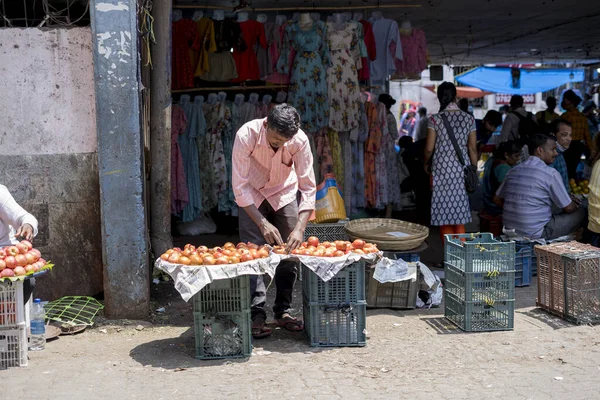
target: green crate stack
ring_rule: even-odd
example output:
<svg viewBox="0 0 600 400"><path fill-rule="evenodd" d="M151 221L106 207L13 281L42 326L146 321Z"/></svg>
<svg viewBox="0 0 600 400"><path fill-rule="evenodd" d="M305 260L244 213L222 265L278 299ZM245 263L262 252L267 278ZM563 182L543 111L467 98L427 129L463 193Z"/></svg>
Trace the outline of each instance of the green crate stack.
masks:
<svg viewBox="0 0 600 400"><path fill-rule="evenodd" d="M252 351L251 336L250 291L249 276L245 275L229 279L215 281L208 285L193 297L196 352L196 358L201 359L236 358L249 357Z"/></svg>
<svg viewBox="0 0 600 400"><path fill-rule="evenodd" d="M362 346L366 345L366 331L365 268L364 262L360 261L347 266L327 282L323 282L313 271L303 265L303 299L305 332L312 346L323 347Z"/></svg>
<svg viewBox="0 0 600 400"><path fill-rule="evenodd" d="M463 330L473 332L504 330L512 330L514 325L515 271L515 242L497 242L490 233L476 235L447 235L445 245L445 285L444 289L445 309L445 317Z"/></svg>

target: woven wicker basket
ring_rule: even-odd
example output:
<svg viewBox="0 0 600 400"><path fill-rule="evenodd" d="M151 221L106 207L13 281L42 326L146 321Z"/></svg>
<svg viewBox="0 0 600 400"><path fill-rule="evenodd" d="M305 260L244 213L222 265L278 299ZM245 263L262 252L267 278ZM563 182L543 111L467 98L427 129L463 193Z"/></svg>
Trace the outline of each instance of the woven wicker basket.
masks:
<svg viewBox="0 0 600 400"><path fill-rule="evenodd" d="M349 237L353 240L358 238L376 244L380 250L397 251L411 250L420 246L429 237L429 229L423 226L399 220L371 218L373 219L362 219L351 221L345 225L345 229ZM390 234L392 232L402 232L408 236L396 237Z"/></svg>

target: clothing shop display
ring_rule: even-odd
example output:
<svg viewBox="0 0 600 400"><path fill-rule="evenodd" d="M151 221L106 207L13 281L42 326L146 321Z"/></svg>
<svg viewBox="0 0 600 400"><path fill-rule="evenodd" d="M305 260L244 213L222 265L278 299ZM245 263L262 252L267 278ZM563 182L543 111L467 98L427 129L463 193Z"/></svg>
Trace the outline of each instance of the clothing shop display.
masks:
<svg viewBox="0 0 600 400"><path fill-rule="evenodd" d="M364 168L365 172L365 197L366 207L373 208L377 206L378 192L376 168L376 157L380 150L382 136L382 132L379 123L377 106L371 102L366 102L365 105L369 128L368 137L365 146Z"/></svg>
<svg viewBox="0 0 600 400"><path fill-rule="evenodd" d="M257 56L255 50L255 46L259 46L265 49L267 48L264 25L258 21L252 20L247 20L239 23L245 45L243 49L234 47L233 56L236 66L238 77L232 80L235 82L242 82L248 80L260 80L260 74Z"/></svg>
<svg viewBox="0 0 600 400"><path fill-rule="evenodd" d="M315 134L315 143L317 151L319 166L319 175L320 179L317 181L320 182L324 179L327 174L334 174L333 160L331 148L329 141L328 134L329 128L324 128ZM314 175L317 175L316 171Z"/></svg>
<svg viewBox="0 0 600 400"><path fill-rule="evenodd" d="M374 35L373 30L372 24L365 20L359 20L363 28L363 33L364 43L366 47L367 51L367 57L362 57L361 59L362 67L359 72L359 80L368 80L370 77L370 63L376 60L377 54L376 44Z"/></svg>
<svg viewBox="0 0 600 400"><path fill-rule="evenodd" d="M376 59L370 63L370 77L371 81L384 81L395 72L395 66L394 59L403 60L403 55L399 30L398 25L396 21L384 18L373 18L368 21L371 22L376 45ZM396 43L396 48L393 54L390 49L391 44Z"/></svg>
<svg viewBox="0 0 600 400"><path fill-rule="evenodd" d="M278 84L288 84L290 80L290 73L281 73L277 71L277 64L280 56L284 38L286 26L288 25L287 22L279 26L276 25L268 38L269 46L269 55L272 66L272 72L266 79L267 82ZM289 51L287 65L291 65L295 57L295 52L292 47Z"/></svg>
<svg viewBox="0 0 600 400"><path fill-rule="evenodd" d="M179 106L184 112L186 119L186 126L183 134L179 135L178 142L186 178L186 185L188 192L189 201L182 210L182 222L191 222L202 213L202 199L199 162L197 145L198 123L197 113L202 111L190 101L188 94L180 97Z"/></svg>
<svg viewBox="0 0 600 400"><path fill-rule="evenodd" d="M358 78L358 70L361 65L361 60L359 48L359 40L358 23L350 22L344 24L344 28L337 29L337 23L327 23L327 29L331 64L327 70L328 97L330 106L329 115L329 126L336 131L348 131L358 127L360 104L360 96Z"/></svg>
<svg viewBox="0 0 600 400"><path fill-rule="evenodd" d="M364 163L365 153L364 151L366 142L369 135L369 126L366 111L365 104L361 102L359 125L356 131L356 140L352 139L353 135L350 135L352 154L352 175L353 189L351 214L357 213L359 208L365 208L365 168Z"/></svg>
<svg viewBox="0 0 600 400"><path fill-rule="evenodd" d="M217 49L215 38L214 24L212 20L208 18L202 18L196 21L199 46L197 51L194 52L192 61L192 65L195 66L195 72L194 76L201 76L209 71L210 66L209 63L209 53L214 53Z"/></svg>
<svg viewBox="0 0 600 400"><path fill-rule="evenodd" d="M194 69L190 55L190 51L199 51L200 45L196 22L190 19L183 18L172 23L172 55L171 59L172 65L172 89L184 89L193 87Z"/></svg>
<svg viewBox="0 0 600 400"><path fill-rule="evenodd" d="M179 138L185 131L187 123L184 110L178 106L172 107L171 152L171 213L177 215L181 213L189 200L187 185L183 160L179 144Z"/></svg>
<svg viewBox="0 0 600 400"><path fill-rule="evenodd" d="M395 158L389 161L386 153L387 133L387 111L386 106L382 103L377 103L377 127L381 133L381 139L379 149L376 155L376 175L377 187L376 208L383 209L390 203L389 193L390 189L388 182L388 174L392 172L388 170L388 163L395 160Z"/></svg>
<svg viewBox="0 0 600 400"><path fill-rule="evenodd" d="M273 72L273 61L271 58L270 48L271 46L271 41L274 35L274 32L276 29L275 23L271 22L264 22L263 25L266 46L264 47L257 42L254 47L259 69L259 78L262 80L266 80Z"/></svg>
<svg viewBox="0 0 600 400"><path fill-rule="evenodd" d="M309 132L316 132L322 128L328 126L329 112L328 91L326 75L326 71L329 64L329 50L326 25L320 21L315 21L307 31L301 29L298 23L289 24L286 28L281 52L276 69L281 73L287 74L291 71L291 76L288 97L288 103L296 108L300 115L302 130ZM289 54L293 49L296 54L292 66L288 64Z"/></svg>
<svg viewBox="0 0 600 400"><path fill-rule="evenodd" d="M395 68L396 70L392 76L393 79L404 79L413 80L421 78L421 72L427 68L427 45L424 31L420 29L414 29L413 27L411 34L400 34L403 57L402 59L394 58Z"/></svg>
<svg viewBox="0 0 600 400"><path fill-rule="evenodd" d="M207 81L226 82L233 79L238 78L238 74L235 61L231 52L232 47L235 51L244 52L247 48L246 44L242 36L242 32L240 26L236 21L228 18L220 21L213 20L215 36L216 52L208 54L208 58L209 70L198 77L202 80Z"/></svg>
<svg viewBox="0 0 600 400"><path fill-rule="evenodd" d="M338 187L343 190L344 182L344 175L345 173L344 168L344 164L342 154L342 149L339 138L338 132L331 129L327 130L327 135L332 157L333 163L333 171Z"/></svg>
<svg viewBox="0 0 600 400"><path fill-rule="evenodd" d="M398 140L399 139L398 134L397 122L393 114L388 110L386 113L386 129L382 138L381 152L384 153L386 160L387 182L388 192L388 204L392 204L396 208L400 208L401 204L401 194L400 187L401 183L400 178L400 172L398 168L397 155L395 147Z"/></svg>

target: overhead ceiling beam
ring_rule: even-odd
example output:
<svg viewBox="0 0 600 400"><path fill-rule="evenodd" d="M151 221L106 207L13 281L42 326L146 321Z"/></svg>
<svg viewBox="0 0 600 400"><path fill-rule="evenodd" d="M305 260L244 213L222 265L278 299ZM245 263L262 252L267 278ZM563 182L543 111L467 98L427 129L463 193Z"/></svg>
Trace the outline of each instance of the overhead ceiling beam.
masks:
<svg viewBox="0 0 600 400"><path fill-rule="evenodd" d="M240 11L253 11L257 12L274 11L307 11L330 10L352 10L375 9L411 8L421 8L420 4L391 4L389 5L376 5L354 6L315 6L293 7L249 7L245 9L237 10ZM174 5L173 8L186 9L204 9L227 10L232 10L232 7L216 6L188 5Z"/></svg>

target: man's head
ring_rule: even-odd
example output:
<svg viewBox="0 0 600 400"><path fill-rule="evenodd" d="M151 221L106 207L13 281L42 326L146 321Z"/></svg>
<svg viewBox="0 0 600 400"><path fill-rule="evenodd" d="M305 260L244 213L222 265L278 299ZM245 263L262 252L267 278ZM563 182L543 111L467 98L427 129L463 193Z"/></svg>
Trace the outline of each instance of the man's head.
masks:
<svg viewBox="0 0 600 400"><path fill-rule="evenodd" d="M427 109L424 107L420 107L418 111L419 116L422 118L427 116Z"/></svg>
<svg viewBox="0 0 600 400"><path fill-rule="evenodd" d="M522 148L520 144L513 140L501 143L494 152L494 158L504 160L511 166L516 165L519 161L521 157L521 152Z"/></svg>
<svg viewBox="0 0 600 400"><path fill-rule="evenodd" d="M556 158L558 154L556 148L556 139L550 135L538 133L530 136L528 142L528 146L529 154L532 156L538 157L548 165L552 164Z"/></svg>
<svg viewBox="0 0 600 400"><path fill-rule="evenodd" d="M510 106L512 110L515 110L519 108L522 108L524 104L524 100L522 96L518 95L513 95L511 98L510 102Z"/></svg>
<svg viewBox="0 0 600 400"><path fill-rule="evenodd" d="M416 116L416 112L417 112L416 108L412 107L408 110L408 112L407 116L411 119L415 117Z"/></svg>
<svg viewBox="0 0 600 400"><path fill-rule="evenodd" d="M507 115L510 111L510 107L507 105L503 105L505 106L500 107L499 112L504 115Z"/></svg>
<svg viewBox="0 0 600 400"><path fill-rule="evenodd" d="M395 104L396 104L396 100L393 97L386 93L383 93L379 95L378 100L379 102L384 104L388 110Z"/></svg>
<svg viewBox="0 0 600 400"><path fill-rule="evenodd" d="M271 109L265 122L267 140L273 148L278 148L282 146L287 142L293 138L300 128L300 117L295 108L284 103L277 105Z"/></svg>
<svg viewBox="0 0 600 400"><path fill-rule="evenodd" d="M571 123L566 120L562 119L554 120L551 126L551 133L556 137L557 141L565 150L569 148L572 140L572 127Z"/></svg>
<svg viewBox="0 0 600 400"><path fill-rule="evenodd" d="M595 104L593 103L588 105L582 110L583 114L589 118L591 118L595 117L597 112L597 108Z"/></svg>
<svg viewBox="0 0 600 400"><path fill-rule="evenodd" d="M486 131L490 132L494 132L497 128L499 126L502 124L502 115L499 111L491 110L486 113L486 114L482 121L484 124Z"/></svg>
<svg viewBox="0 0 600 400"><path fill-rule="evenodd" d="M546 99L547 109L548 111L552 112L556 108L557 102L555 97L554 97L551 96Z"/></svg>
<svg viewBox="0 0 600 400"><path fill-rule="evenodd" d="M573 90L567 90L563 95L563 99L561 105L563 109L568 110L578 107L582 100Z"/></svg>

